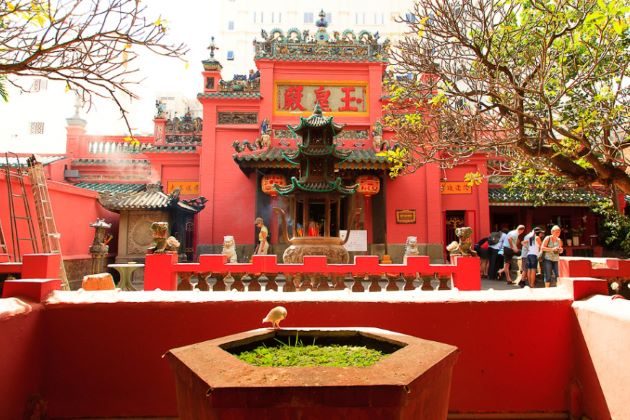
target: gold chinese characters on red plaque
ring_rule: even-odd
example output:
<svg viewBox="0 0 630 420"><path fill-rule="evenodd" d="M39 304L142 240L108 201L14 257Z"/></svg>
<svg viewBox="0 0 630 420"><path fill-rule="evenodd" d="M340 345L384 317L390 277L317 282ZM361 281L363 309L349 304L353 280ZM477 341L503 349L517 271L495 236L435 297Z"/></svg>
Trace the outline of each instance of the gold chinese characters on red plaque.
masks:
<svg viewBox="0 0 630 420"><path fill-rule="evenodd" d="M416 210L414 209L404 209L400 210L396 210L395 212L396 216L396 223L399 224L415 224L416 222Z"/></svg>
<svg viewBox="0 0 630 420"><path fill-rule="evenodd" d="M324 82L320 83L306 82L300 84L280 82L276 84L275 109L275 114L311 113L317 102L325 113L340 113L361 114L367 113L367 85L354 82Z"/></svg>
<svg viewBox="0 0 630 420"><path fill-rule="evenodd" d="M440 182L440 190L441 194L472 194L472 187L466 182Z"/></svg>
<svg viewBox="0 0 630 420"><path fill-rule="evenodd" d="M169 194L173 192L174 190L178 189L180 190L180 194L185 195L194 195L199 194L199 181L167 181L167 193Z"/></svg>

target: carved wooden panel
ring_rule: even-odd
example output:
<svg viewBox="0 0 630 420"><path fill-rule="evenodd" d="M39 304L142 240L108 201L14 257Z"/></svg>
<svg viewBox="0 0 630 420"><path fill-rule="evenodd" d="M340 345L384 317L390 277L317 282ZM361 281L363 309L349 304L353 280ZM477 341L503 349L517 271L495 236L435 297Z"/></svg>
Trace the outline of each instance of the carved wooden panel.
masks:
<svg viewBox="0 0 630 420"><path fill-rule="evenodd" d="M231 112L218 112L218 124L258 124L258 117L257 113Z"/></svg>

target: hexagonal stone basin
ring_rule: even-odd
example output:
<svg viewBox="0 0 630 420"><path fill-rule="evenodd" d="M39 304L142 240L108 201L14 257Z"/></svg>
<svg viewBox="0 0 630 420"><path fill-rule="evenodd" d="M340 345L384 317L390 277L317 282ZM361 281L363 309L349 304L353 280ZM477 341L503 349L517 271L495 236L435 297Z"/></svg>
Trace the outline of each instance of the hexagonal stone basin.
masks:
<svg viewBox="0 0 630 420"><path fill-rule="evenodd" d="M447 417L452 369L457 357L457 349L452 346L380 329L371 328L327 329L280 330L258 329L171 350L166 356L175 374L179 415L180 419L320 419L345 417L349 419L439 419ZM374 365L367 367L257 367L241 361L232 354L275 338L282 339L297 334L301 337L315 337L318 343L354 343L386 349L389 354Z"/></svg>

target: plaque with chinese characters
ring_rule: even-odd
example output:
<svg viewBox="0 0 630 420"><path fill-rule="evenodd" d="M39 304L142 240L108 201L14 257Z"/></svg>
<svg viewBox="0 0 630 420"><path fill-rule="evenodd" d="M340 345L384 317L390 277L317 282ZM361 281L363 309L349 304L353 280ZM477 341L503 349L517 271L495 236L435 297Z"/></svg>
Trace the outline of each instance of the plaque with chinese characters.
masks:
<svg viewBox="0 0 630 420"><path fill-rule="evenodd" d="M320 83L306 82L302 83L288 82L278 82L275 87L275 113L279 115L310 113L314 108L317 102L324 113L333 114L367 115L367 84L358 84L354 82L324 82Z"/></svg>
<svg viewBox="0 0 630 420"><path fill-rule="evenodd" d="M199 182L195 181L167 181L167 192L168 194L172 193L175 189L180 189L180 194L185 195L194 195L199 194Z"/></svg>
<svg viewBox="0 0 630 420"><path fill-rule="evenodd" d="M440 190L441 194L472 194L472 187L466 182L440 182Z"/></svg>
<svg viewBox="0 0 630 420"><path fill-rule="evenodd" d="M396 219L396 224L416 224L416 209L398 209L395 211Z"/></svg>

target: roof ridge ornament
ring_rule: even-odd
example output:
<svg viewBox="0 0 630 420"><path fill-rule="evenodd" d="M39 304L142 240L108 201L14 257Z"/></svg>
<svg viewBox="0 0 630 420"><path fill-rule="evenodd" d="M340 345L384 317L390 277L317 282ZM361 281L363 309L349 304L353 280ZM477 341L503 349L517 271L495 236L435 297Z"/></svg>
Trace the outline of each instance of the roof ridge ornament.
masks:
<svg viewBox="0 0 630 420"><path fill-rule="evenodd" d="M150 183L146 184L146 192L152 193L153 192L162 192L162 186L160 182L159 181L155 183Z"/></svg>
<svg viewBox="0 0 630 420"><path fill-rule="evenodd" d="M214 59L214 51L219 49L220 48L216 46L215 41L215 37L213 36L211 36L211 41L207 49L210 50L210 58L211 60Z"/></svg>
<svg viewBox="0 0 630 420"><path fill-rule="evenodd" d="M313 115L319 116L323 116L323 113L320 105L319 102L316 102L313 112Z"/></svg>
<svg viewBox="0 0 630 420"><path fill-rule="evenodd" d="M326 13L321 9L318 16L319 16L320 19L314 24L319 28L327 28L328 26L328 22L326 19Z"/></svg>

